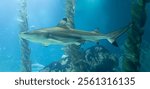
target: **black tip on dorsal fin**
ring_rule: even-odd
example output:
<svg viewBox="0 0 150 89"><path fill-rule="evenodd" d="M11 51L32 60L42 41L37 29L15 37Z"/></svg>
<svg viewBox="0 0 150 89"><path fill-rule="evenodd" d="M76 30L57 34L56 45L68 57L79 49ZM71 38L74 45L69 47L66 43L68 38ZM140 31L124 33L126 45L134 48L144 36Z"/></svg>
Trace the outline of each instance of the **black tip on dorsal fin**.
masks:
<svg viewBox="0 0 150 89"><path fill-rule="evenodd" d="M67 22L67 18L64 18L56 25L60 27L65 27Z"/></svg>
<svg viewBox="0 0 150 89"><path fill-rule="evenodd" d="M66 18L61 19L67 22L67 18Z"/></svg>

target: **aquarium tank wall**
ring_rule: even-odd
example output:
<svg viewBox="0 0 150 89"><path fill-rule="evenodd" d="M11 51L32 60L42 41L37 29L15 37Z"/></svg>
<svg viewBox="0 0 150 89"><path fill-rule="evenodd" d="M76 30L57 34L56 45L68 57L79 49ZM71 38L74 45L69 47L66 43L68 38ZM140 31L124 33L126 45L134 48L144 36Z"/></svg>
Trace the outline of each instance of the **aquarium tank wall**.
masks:
<svg viewBox="0 0 150 89"><path fill-rule="evenodd" d="M150 41L149 37L150 31L150 0L37 0L3 0L0 4L0 45L0 72L123 72L150 72Z"/></svg>

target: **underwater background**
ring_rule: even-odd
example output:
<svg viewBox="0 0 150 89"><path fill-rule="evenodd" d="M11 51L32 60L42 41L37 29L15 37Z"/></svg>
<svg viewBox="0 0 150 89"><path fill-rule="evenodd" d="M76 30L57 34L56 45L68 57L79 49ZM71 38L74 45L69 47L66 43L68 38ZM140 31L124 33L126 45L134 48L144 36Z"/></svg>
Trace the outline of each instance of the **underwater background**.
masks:
<svg viewBox="0 0 150 89"><path fill-rule="evenodd" d="M75 28L79 29L83 29L88 31L92 31L96 28L99 28L101 33L106 33L114 31L119 28L123 27L131 22L131 0L76 0L75 15ZM17 72L21 71L21 48L19 35L20 29L18 24L22 21L18 17L19 12L18 11L20 7L19 4L19 0L1 0L0 7L0 72ZM80 69L83 71L119 71L121 64L121 57L123 53L123 48L127 33L125 34L118 39L117 40L118 45L119 43L119 47L115 47L105 40L102 40L99 45L93 42L87 42L81 46L82 50L85 50L83 55L87 57L85 60L87 64L82 63L78 65L86 65ZM29 30L33 30L41 28L50 27L56 26L61 19L65 17L65 0L27 0L27 7ZM66 56L63 50L64 46L58 45L52 45L45 47L39 44L29 42L30 47L31 51L30 59L32 62L32 71L51 71L63 71L67 71L62 68L68 68L68 71L70 66L69 63L71 62L65 62L67 64L63 64L66 59L69 60L68 55ZM140 65L141 63L140 71L150 71L150 41L149 37L150 31L150 2L146 6L147 18L144 29L145 31L142 40L141 50ZM99 65L94 65L100 61L96 61L101 57L98 55L103 55L103 59L104 63ZM98 59L94 61L90 59L88 58L92 58L98 57ZM59 63L56 61L60 61L61 58L64 61ZM76 56L81 56L80 53L76 53ZM69 48L72 50L74 49Z"/></svg>

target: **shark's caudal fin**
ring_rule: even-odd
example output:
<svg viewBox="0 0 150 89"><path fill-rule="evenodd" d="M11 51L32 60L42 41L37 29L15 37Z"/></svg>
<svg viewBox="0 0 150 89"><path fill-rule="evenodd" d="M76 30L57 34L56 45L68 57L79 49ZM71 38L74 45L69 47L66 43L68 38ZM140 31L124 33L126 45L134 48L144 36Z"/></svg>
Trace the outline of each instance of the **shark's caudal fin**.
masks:
<svg viewBox="0 0 150 89"><path fill-rule="evenodd" d="M118 31L112 32L107 34L107 40L112 44L117 47L118 47L118 45L116 41L116 39L126 32L129 30L127 29L130 29L132 25L133 24L130 24L126 26L125 27Z"/></svg>

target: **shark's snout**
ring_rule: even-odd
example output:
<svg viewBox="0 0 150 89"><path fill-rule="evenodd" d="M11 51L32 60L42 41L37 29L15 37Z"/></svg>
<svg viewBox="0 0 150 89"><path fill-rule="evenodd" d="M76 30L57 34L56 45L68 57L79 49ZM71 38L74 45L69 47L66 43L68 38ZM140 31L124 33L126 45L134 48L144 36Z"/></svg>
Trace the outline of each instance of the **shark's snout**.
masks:
<svg viewBox="0 0 150 89"><path fill-rule="evenodd" d="M22 38L25 36L26 32L22 32L18 35Z"/></svg>
<svg viewBox="0 0 150 89"><path fill-rule="evenodd" d="M41 38L41 37L38 33L32 32L21 32L20 34L20 38L33 42L40 42Z"/></svg>
<svg viewBox="0 0 150 89"><path fill-rule="evenodd" d="M19 36L19 37L24 39L28 39L30 36L28 32L21 32Z"/></svg>

